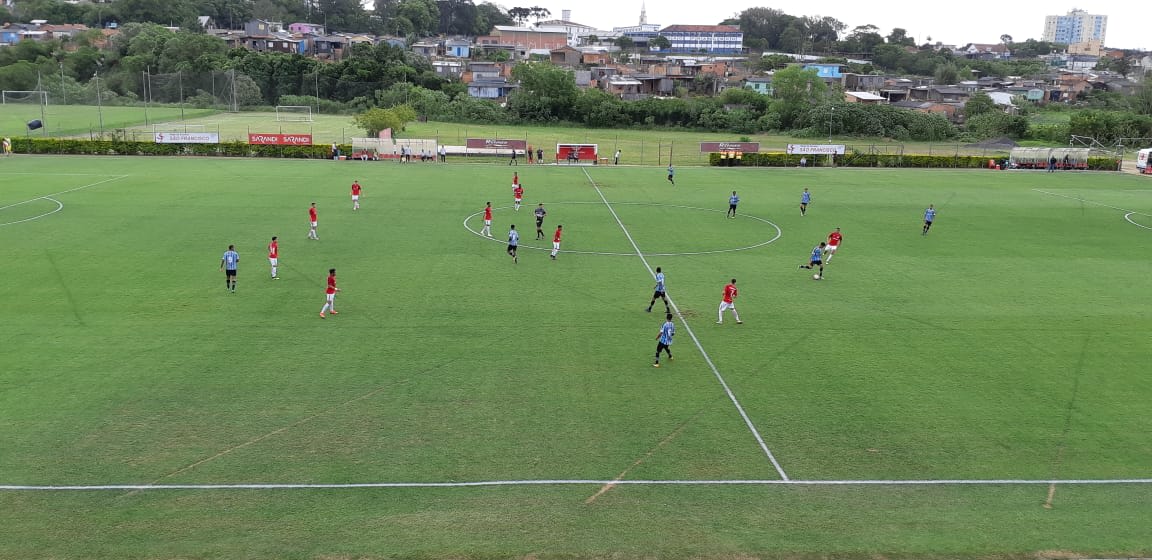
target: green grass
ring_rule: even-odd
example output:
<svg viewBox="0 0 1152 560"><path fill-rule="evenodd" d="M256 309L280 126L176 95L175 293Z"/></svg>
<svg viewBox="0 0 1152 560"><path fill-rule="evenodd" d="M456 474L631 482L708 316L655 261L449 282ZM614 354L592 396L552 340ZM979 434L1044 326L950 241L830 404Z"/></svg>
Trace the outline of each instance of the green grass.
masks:
<svg viewBox="0 0 1152 560"><path fill-rule="evenodd" d="M63 105L46 105L43 116L44 129L29 132L26 127L28 121L42 119L40 105L23 103L9 103L0 108L0 136L23 136L27 134L37 137L46 135L55 137L66 136L98 136L101 129L101 119L105 131L134 127L138 127L140 134L151 134L154 124L180 121L182 117L190 121L216 114L215 110L210 110L161 106L147 107Z"/></svg>
<svg viewBox="0 0 1152 560"><path fill-rule="evenodd" d="M0 485L426 482L542 479L739 480L779 478L680 321L673 363L651 368L659 315L644 313L652 280L638 257L523 251L514 265L498 243L468 233L463 222L492 200L497 238L514 222L534 247L529 208L511 211L508 166L445 166L219 159L13 157L0 160L0 225L0 239L9 281L0 284ZM636 244L647 253L708 251L754 245L777 234L762 221L722 218L729 190L742 194L740 211L777 223L781 239L755 250L649 259L668 273L669 289L701 344L792 480L1148 478L1152 310L1146 293L1152 233L1123 218L1152 227L1152 193L1144 178L1124 175L936 171L681 169L672 188L659 168L587 168ZM1048 509L1049 486L616 486L589 503L599 484L465 488L0 492L0 558L448 558L539 557L1020 558L1071 554L1099 557L1148 555L1152 485L1058 485ZM631 242L580 168L519 166L529 206L547 204L546 232L563 223L566 250L630 253ZM795 267L837 225L846 240L820 283ZM713 325L721 286L736 276L742 324ZM242 256L238 292L228 294L217 266L229 242ZM339 316L318 319L327 268L340 271ZM271 235L281 236L281 281L269 280L263 249ZM320 208L320 242L305 241L307 204ZM364 207L353 214L346 190L354 178L364 184ZM922 210L931 203L941 210L931 234L920 236ZM815 194L807 217L795 208L805 185Z"/></svg>

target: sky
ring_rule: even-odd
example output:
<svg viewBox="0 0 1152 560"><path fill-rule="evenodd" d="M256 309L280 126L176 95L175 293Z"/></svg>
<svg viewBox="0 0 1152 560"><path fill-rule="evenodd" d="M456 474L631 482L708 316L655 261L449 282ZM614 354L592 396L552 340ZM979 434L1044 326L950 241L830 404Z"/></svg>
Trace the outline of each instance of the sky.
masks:
<svg viewBox="0 0 1152 560"><path fill-rule="evenodd" d="M1044 3L1032 1L974 0L953 3L925 2L892 3L857 0L829 0L791 4L761 0L738 0L723 2L724 9L707 9L717 5L689 0L646 0L647 22L664 26L676 24L715 24L750 7L771 7L795 16L831 16L846 24L849 31L858 25L874 24L884 36L894 27L902 27L921 44L930 36L933 43L939 41L946 44L997 43L1001 35L1009 34L1017 41L1042 38L1045 15L1063 15L1075 8L1082 8L1090 13L1109 15L1105 46L1117 48L1152 48L1152 35L1147 32L1146 18L1131 0L1095 0L1081 5ZM553 18L559 19L564 9L572 10L571 21L604 29L638 24L642 0L534 0L530 3L508 3L515 0L493 1L507 8L515 6L540 6L550 10Z"/></svg>

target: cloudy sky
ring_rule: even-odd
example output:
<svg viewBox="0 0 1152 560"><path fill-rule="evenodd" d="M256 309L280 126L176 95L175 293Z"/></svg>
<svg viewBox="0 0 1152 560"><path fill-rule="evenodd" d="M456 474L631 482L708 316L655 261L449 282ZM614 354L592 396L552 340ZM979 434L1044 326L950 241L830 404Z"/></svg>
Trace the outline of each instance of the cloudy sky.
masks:
<svg viewBox="0 0 1152 560"><path fill-rule="evenodd" d="M1094 14L1109 15L1106 46L1120 48L1152 48L1152 34L1147 33L1147 16L1130 0L1101 0L1065 5L1031 1L989 0L968 0L964 2L913 2L899 3L852 0L830 0L789 4L759 0L737 0L713 4L688 0L646 0L648 22L662 25L683 24L714 24L749 7L765 6L780 9L791 15L831 16L847 24L850 29L858 25L875 24L885 36L893 27L903 27L921 43L928 37L948 44L995 43L1003 33L1019 41L1029 38L1041 39L1045 15L1061 15L1078 6ZM503 0L494 3L506 6L539 6L549 9L557 19L564 9L572 9L571 21L606 29L637 24L642 0L534 0L530 3L513 3Z"/></svg>

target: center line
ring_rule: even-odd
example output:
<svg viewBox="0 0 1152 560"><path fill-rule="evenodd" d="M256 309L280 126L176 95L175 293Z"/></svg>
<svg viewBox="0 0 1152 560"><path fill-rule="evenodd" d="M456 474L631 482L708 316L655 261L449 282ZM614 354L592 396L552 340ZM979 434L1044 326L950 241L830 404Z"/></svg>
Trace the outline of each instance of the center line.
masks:
<svg viewBox="0 0 1152 560"><path fill-rule="evenodd" d="M783 481L789 481L789 478L766 444L759 432L705 350L690 326L671 297L666 296L670 306L676 314L684 326L686 331L746 424L761 448L780 476ZM620 227L638 256L651 276L655 279L655 273L642 252L606 197L586 169L582 169L599 196Z"/></svg>

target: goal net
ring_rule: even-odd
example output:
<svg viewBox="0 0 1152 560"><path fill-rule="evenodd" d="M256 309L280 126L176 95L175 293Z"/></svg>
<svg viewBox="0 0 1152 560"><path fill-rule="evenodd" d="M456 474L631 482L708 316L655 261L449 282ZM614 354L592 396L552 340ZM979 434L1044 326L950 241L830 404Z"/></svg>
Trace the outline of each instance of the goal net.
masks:
<svg viewBox="0 0 1152 560"><path fill-rule="evenodd" d="M276 115L277 122L313 122L312 110L312 106L291 106L279 105L275 107Z"/></svg>
<svg viewBox="0 0 1152 560"><path fill-rule="evenodd" d="M3 90L0 94L0 103L5 104L25 104L48 105L48 92L40 90L27 91L17 90Z"/></svg>

